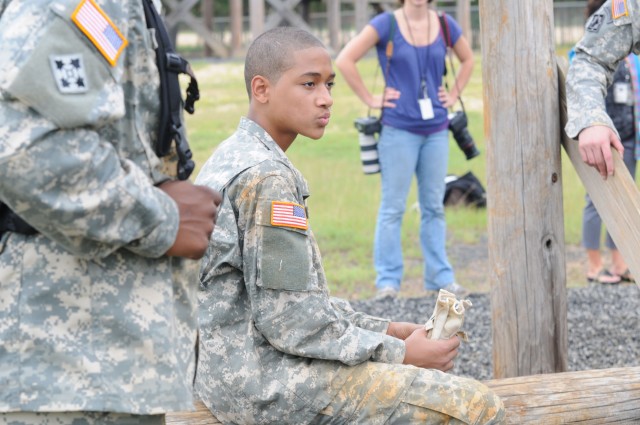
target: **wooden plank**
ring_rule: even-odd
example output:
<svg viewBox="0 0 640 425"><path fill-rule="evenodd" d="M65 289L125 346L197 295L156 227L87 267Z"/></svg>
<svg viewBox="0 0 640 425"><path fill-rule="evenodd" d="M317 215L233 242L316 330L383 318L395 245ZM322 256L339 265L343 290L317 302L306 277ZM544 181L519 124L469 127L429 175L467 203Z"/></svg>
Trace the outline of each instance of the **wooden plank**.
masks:
<svg viewBox="0 0 640 425"><path fill-rule="evenodd" d="M370 19L369 12L369 0L354 0L355 27L358 32L362 30L367 23L368 23Z"/></svg>
<svg viewBox="0 0 640 425"><path fill-rule="evenodd" d="M201 0L201 14L205 28L210 32L212 31L213 27L214 2L215 0ZM206 57L212 57L213 51L209 45L205 43L205 51L204 53Z"/></svg>
<svg viewBox="0 0 640 425"><path fill-rule="evenodd" d="M341 0L327 0L327 17L329 29L330 45L333 52L339 52L341 48L341 42L340 38L341 28L341 18L340 14L341 8Z"/></svg>
<svg viewBox="0 0 640 425"><path fill-rule="evenodd" d="M633 367L546 374L487 381L484 382L500 396L507 410L507 424L543 424L547 425L580 423L597 425L611 423L640 423L640 367Z"/></svg>
<svg viewBox="0 0 640 425"><path fill-rule="evenodd" d="M283 20L287 25L299 27L309 32L314 32L311 28L303 18L303 17L295 12L294 8L299 4L301 0L266 0L271 6L273 10L267 17L265 23L265 31L277 27Z"/></svg>
<svg viewBox="0 0 640 425"><path fill-rule="evenodd" d="M462 29L462 32L471 47L473 44L473 37L471 23L470 0L457 0L456 11L456 15L457 21L460 25Z"/></svg>
<svg viewBox="0 0 640 425"><path fill-rule="evenodd" d="M640 256L637 249L640 245L640 193L635 183L618 152L613 150L613 157L615 169L615 174L604 181L596 169L584 163L579 152L578 142L571 139L562 130L562 144L585 188L592 200L607 229L630 269L633 276L640 276ZM566 99L564 85L564 76L569 63L563 58L558 61L559 74L561 123L563 129L566 122Z"/></svg>
<svg viewBox="0 0 640 425"><path fill-rule="evenodd" d="M483 382L500 396L507 411L506 424L543 424L547 425L579 423L585 425L595 425L613 423L640 423L640 367L630 367L595 370L577 371L552 374L542 374L487 381ZM212 425L221 423L211 413L201 401L196 401L194 412L179 412L166 414L166 425Z"/></svg>
<svg viewBox="0 0 640 425"><path fill-rule="evenodd" d="M250 0L249 7L250 28L253 40L254 39L264 32L265 11L265 7L264 0Z"/></svg>
<svg viewBox="0 0 640 425"><path fill-rule="evenodd" d="M488 212L489 280L491 288L494 377L498 378L567 371L567 303L560 145L560 131L557 80L554 52L553 0L484 0L479 3L480 9L486 155Z"/></svg>
<svg viewBox="0 0 640 425"><path fill-rule="evenodd" d="M242 0L231 0L230 7L231 29L231 43L230 56L234 57L238 56L242 47L243 17L243 4Z"/></svg>
<svg viewBox="0 0 640 425"><path fill-rule="evenodd" d="M218 421L215 417L201 401L197 400L194 406L196 411L190 412L181 412L167 413L165 425L210 425L221 424L222 422Z"/></svg>

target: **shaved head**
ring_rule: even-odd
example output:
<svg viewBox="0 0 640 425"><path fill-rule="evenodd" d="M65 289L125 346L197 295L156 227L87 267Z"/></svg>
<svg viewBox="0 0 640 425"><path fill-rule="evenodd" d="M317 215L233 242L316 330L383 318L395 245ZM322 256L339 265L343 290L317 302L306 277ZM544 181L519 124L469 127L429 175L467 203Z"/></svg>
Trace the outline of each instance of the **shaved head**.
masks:
<svg viewBox="0 0 640 425"><path fill-rule="evenodd" d="M277 27L262 34L253 41L246 53L244 73L246 89L251 100L251 81L257 75L263 76L271 82L276 83L280 76L293 65L293 52L313 47L325 48L322 42L305 30L295 27Z"/></svg>

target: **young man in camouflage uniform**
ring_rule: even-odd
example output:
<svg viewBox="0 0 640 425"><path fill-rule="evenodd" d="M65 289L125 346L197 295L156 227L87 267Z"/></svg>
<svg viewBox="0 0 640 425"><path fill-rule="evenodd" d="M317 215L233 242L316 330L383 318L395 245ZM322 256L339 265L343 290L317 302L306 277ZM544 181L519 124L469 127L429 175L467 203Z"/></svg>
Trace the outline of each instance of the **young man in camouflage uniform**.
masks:
<svg viewBox="0 0 640 425"><path fill-rule="evenodd" d="M155 156L153 147L159 119L159 78L152 36L145 22L142 0L64 1L0 1L0 197L3 212L0 233L0 424L164 424L164 412L191 409L195 343L197 330L195 304L197 287L194 262L184 259L202 257L214 226L220 195L208 188L175 179L175 164ZM8 224L8 208L14 211ZM26 225L16 226L15 220L22 220Z"/></svg>
<svg viewBox="0 0 640 425"><path fill-rule="evenodd" d="M203 401L223 423L256 424L354 423L371 424L394 423L499 423L504 413L500 400L480 382L443 373L452 368L459 342L457 337L447 340L428 340L423 325L394 322L354 312L346 301L330 298L317 244L309 226L306 199L310 194L306 182L284 153L299 134L318 140L329 122L332 100L330 92L335 77L328 52L316 38L301 29L285 28L272 29L256 39L246 54L245 79L250 99L249 117L241 119L237 132L220 145L195 181L221 191L223 196L219 219L201 268L200 321L201 336L196 390Z"/></svg>
<svg viewBox="0 0 640 425"><path fill-rule="evenodd" d="M604 98L618 63L631 53L640 53L640 2L636 0L609 0L587 21L585 34L576 47L576 52L567 76L567 96L568 120L565 130L569 137L578 139L582 159L588 164L596 168L604 178L614 174L611 146L622 155L624 150L616 129L606 111Z"/></svg>

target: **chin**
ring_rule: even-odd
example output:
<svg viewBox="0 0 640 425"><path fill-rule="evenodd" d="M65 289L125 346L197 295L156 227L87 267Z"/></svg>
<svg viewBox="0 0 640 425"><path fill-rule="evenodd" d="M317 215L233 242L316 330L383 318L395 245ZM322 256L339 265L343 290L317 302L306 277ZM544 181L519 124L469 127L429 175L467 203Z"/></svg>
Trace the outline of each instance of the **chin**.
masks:
<svg viewBox="0 0 640 425"><path fill-rule="evenodd" d="M304 136L311 139L316 140L320 139L324 134L325 131L323 127L322 129L314 131L307 132L303 134L304 133L300 133Z"/></svg>

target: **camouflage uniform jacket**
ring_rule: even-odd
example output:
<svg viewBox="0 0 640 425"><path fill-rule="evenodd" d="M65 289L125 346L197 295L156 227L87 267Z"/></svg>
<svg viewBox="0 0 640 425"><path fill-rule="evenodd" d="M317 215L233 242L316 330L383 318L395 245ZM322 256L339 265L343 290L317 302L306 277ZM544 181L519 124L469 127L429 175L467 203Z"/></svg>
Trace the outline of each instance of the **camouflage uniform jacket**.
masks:
<svg viewBox="0 0 640 425"><path fill-rule="evenodd" d="M159 81L151 35L147 29L141 0L98 0L113 39L116 27L129 42L113 65L91 39L71 19L74 9L95 5L87 0L61 1L0 1L0 199L40 232L32 236L6 232L0 237L0 411L75 411L79 410L150 413L192 408L191 386L194 372L194 347L197 331L195 302L197 286L174 278L196 263L162 256L175 242L179 215L176 203L154 185L168 178L158 157L153 153L150 135L155 135L159 108Z"/></svg>
<svg viewBox="0 0 640 425"><path fill-rule="evenodd" d="M308 224L305 201L309 194L306 181L270 136L254 122L243 117L236 133L220 145L201 171L196 181L221 191L223 199L216 227L201 267L201 290L199 294L200 345L196 389L200 397L219 419L226 423L289 423L302 424L308 422L329 403L345 381L350 378L350 367L368 360L391 363L402 363L405 352L404 342L386 335L389 321L354 312L347 302L329 296L318 247ZM414 376L407 376L408 383L398 382L399 386L410 383Z"/></svg>
<svg viewBox="0 0 640 425"><path fill-rule="evenodd" d="M606 111L605 102L607 88L611 83L618 63L631 52L640 53L640 0L613 1L609 0L587 20L585 34L576 47L576 54L569 69L567 77L567 96L568 120L565 130L569 137L576 138L583 129L595 125L606 125L616 132L617 131Z"/></svg>

